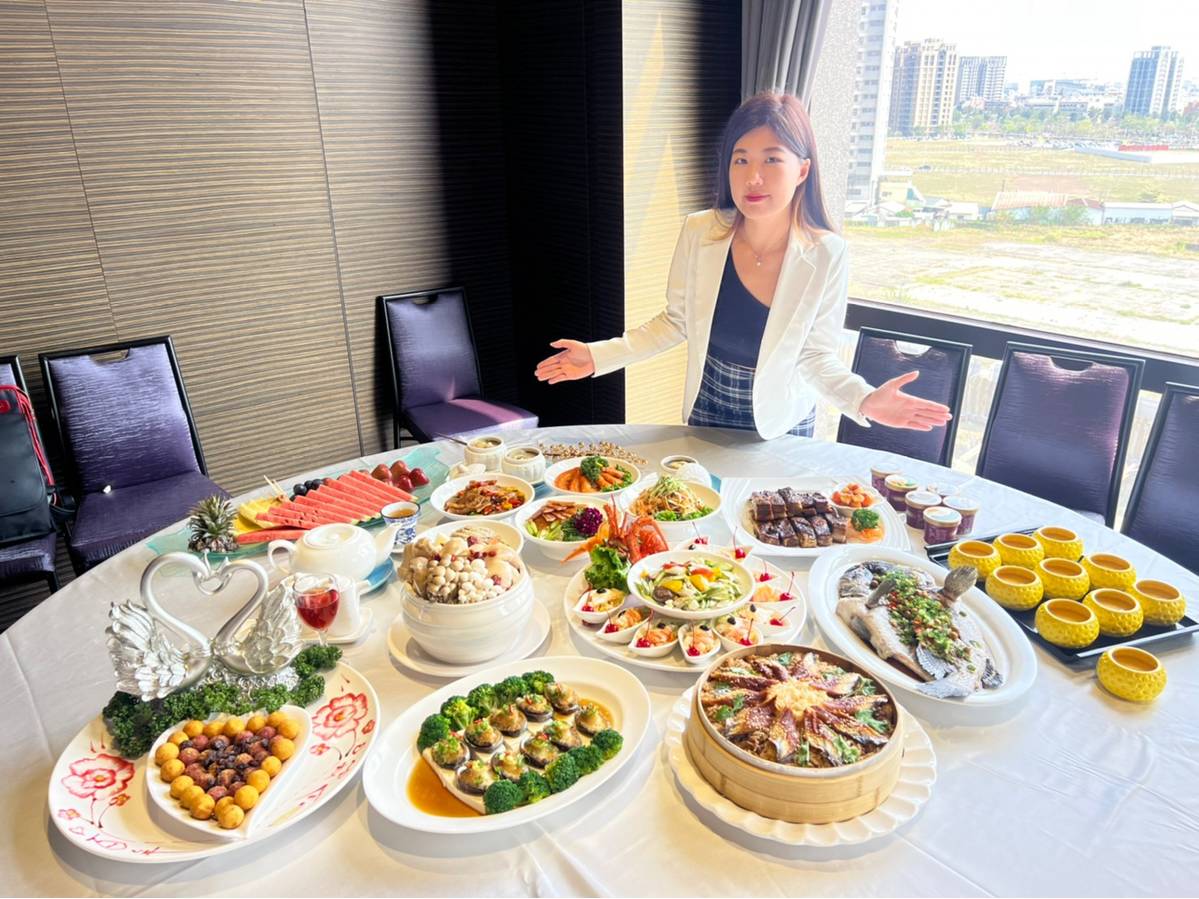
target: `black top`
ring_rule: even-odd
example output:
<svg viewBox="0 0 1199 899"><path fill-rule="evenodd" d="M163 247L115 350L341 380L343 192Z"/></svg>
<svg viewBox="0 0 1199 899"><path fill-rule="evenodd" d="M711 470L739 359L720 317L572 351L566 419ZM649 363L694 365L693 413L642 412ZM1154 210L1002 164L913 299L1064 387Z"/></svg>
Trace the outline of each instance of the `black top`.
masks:
<svg viewBox="0 0 1199 899"><path fill-rule="evenodd" d="M718 294L708 349L709 354L723 361L752 368L756 367L759 351L770 308L758 301L743 284L737 272L730 252L726 261Z"/></svg>

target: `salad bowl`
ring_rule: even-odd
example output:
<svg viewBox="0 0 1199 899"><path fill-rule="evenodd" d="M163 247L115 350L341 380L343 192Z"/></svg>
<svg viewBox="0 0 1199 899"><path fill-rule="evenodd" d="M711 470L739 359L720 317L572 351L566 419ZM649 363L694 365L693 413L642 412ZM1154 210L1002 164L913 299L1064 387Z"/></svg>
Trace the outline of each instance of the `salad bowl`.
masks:
<svg viewBox="0 0 1199 899"><path fill-rule="evenodd" d="M747 603L754 593L754 579L744 566L717 554L698 551L668 551L647 556L631 567L627 575L628 591L652 610L666 617L688 621L699 621L734 611Z"/></svg>
<svg viewBox="0 0 1199 899"><path fill-rule="evenodd" d="M513 525L520 531L523 539L540 550L546 557L556 561L565 561L567 557L580 548L588 537L569 538L562 536L564 528L538 528L535 521L547 506L554 503L561 504L567 502L598 510L602 518L606 500L594 495L589 496L557 494L527 503L518 509L512 520ZM584 563L587 559L587 553L580 553L578 560Z"/></svg>

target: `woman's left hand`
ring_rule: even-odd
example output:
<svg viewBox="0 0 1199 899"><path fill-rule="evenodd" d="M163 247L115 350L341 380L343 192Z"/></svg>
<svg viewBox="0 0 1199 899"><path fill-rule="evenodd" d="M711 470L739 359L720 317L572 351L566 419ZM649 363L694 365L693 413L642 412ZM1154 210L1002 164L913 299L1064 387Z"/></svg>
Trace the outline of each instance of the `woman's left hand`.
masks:
<svg viewBox="0 0 1199 899"><path fill-rule="evenodd" d="M904 393L901 388L919 377L919 371L912 371L891 379L867 396L861 403L860 412L864 416L885 426L925 431L944 426L952 417L949 408L942 404Z"/></svg>

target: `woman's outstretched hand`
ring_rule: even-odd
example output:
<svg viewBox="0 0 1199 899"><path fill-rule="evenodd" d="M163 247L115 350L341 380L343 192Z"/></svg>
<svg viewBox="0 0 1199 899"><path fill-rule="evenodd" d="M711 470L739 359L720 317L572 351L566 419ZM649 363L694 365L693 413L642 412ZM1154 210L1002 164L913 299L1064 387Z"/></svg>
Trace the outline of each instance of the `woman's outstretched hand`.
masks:
<svg viewBox="0 0 1199 899"><path fill-rule="evenodd" d="M861 403L860 411L863 416L886 426L924 431L943 426L952 418L949 408L942 404L904 393L901 388L919 377L919 371L912 371L891 379L866 397Z"/></svg>
<svg viewBox="0 0 1199 899"><path fill-rule="evenodd" d="M591 352L585 343L573 340L561 339L549 344L561 351L539 363L535 371L536 377L540 380L554 384L561 381L581 379L594 374L595 367Z"/></svg>

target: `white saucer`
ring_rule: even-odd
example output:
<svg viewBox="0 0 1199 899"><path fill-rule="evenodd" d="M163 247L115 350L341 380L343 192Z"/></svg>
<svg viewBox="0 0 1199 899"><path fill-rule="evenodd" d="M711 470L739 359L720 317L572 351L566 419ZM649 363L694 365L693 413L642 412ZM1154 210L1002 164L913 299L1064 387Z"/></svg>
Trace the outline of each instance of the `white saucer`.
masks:
<svg viewBox="0 0 1199 899"><path fill-rule="evenodd" d="M388 649L393 659L405 667L416 672L436 677L457 678L498 665L526 658L538 649L550 631L550 613L540 602L534 601L528 625L513 647L498 657L477 664L455 665L435 659L421 648L412 637L404 622L402 613L395 617L388 632Z"/></svg>
<svg viewBox="0 0 1199 899"><path fill-rule="evenodd" d="M369 633L373 620L373 609L364 606L360 610L360 627L351 634L339 636L327 635L326 640L328 644L349 644L356 643ZM301 637L307 642L318 643L319 637L316 631L302 623Z"/></svg>

